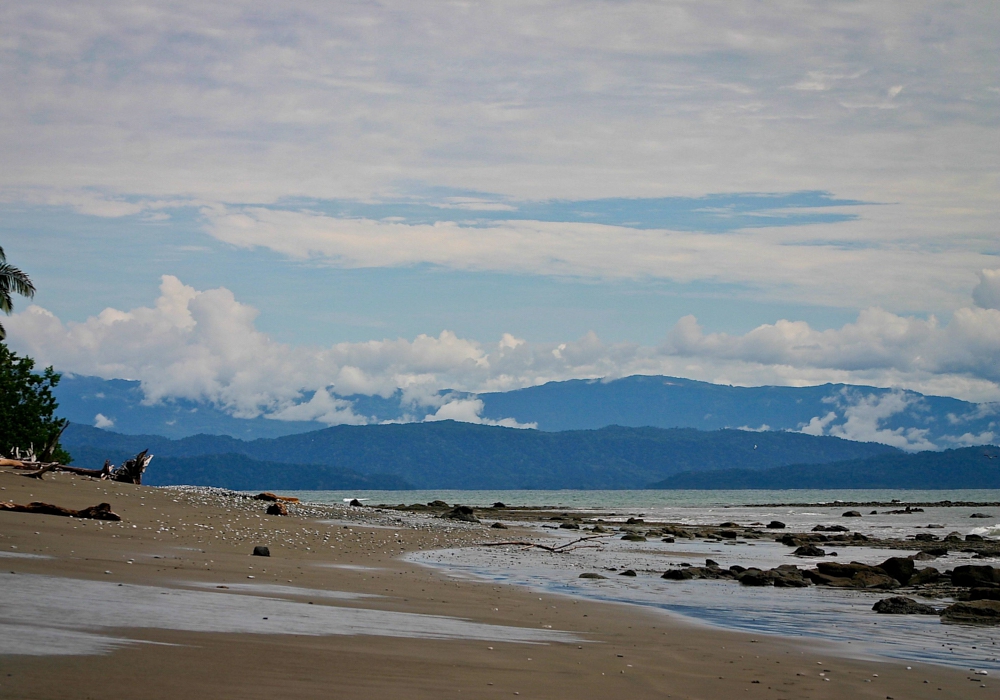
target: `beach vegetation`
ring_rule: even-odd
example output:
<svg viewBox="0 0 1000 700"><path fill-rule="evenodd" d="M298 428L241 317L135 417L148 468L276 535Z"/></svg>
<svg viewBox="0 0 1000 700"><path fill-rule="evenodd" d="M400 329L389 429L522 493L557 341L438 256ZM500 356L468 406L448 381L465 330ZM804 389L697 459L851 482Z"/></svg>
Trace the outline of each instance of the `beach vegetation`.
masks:
<svg viewBox="0 0 1000 700"><path fill-rule="evenodd" d="M0 451L5 455L11 455L15 449L26 450L32 449L40 462L56 461L67 465L72 458L60 444L60 437L70 421L55 416L58 404L52 389L59 383L60 376L50 365L40 373L34 372L35 362L31 357L22 357L11 351L5 343L0 342Z"/></svg>

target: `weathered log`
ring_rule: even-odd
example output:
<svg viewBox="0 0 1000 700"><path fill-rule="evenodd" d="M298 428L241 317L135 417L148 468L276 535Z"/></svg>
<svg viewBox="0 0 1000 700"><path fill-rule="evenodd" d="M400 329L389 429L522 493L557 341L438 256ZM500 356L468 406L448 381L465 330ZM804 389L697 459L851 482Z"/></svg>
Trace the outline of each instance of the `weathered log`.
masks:
<svg viewBox="0 0 1000 700"><path fill-rule="evenodd" d="M121 521L121 517L112 511L109 503L103 503L80 510L74 510L55 505L42 502L32 502L26 505L0 501L0 511L6 511L30 513L113 521Z"/></svg>
<svg viewBox="0 0 1000 700"><path fill-rule="evenodd" d="M110 461L106 460L103 468L99 470L68 466L57 463L29 462L21 460L4 459L0 461L0 466L9 466L16 469L35 470L23 475L30 478L42 479L45 473L59 471L101 479L140 485L143 473L154 456L148 454L148 450L144 450L131 459L127 460L119 467L114 467Z"/></svg>
<svg viewBox="0 0 1000 700"><path fill-rule="evenodd" d="M299 503L299 499L295 497L279 496L270 492L263 492L251 497L255 500L267 501L271 502L282 501L289 503Z"/></svg>
<svg viewBox="0 0 1000 700"><path fill-rule="evenodd" d="M562 554L572 550L571 547L575 549L574 545L578 545L583 542L603 538L612 536L610 535L599 535L583 537L555 547L532 542L524 541L509 541L482 543L478 546L518 546L539 548L552 553Z"/></svg>

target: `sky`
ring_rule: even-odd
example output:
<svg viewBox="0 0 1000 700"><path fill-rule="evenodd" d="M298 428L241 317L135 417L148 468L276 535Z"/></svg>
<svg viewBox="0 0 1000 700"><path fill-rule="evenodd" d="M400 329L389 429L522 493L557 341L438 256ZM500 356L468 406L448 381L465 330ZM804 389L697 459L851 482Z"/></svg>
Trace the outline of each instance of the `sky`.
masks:
<svg viewBox="0 0 1000 700"><path fill-rule="evenodd" d="M142 380L147 402L186 398L213 402L236 415L355 422L361 420L337 395L403 395L427 403L441 389L494 392L563 379L663 374L738 385L852 383L902 388L979 402L1000 402L1000 5L988 2L684 1L322 2L318 1L49 2L0 5L0 246L35 282L39 292L4 320L10 346L64 372Z"/></svg>

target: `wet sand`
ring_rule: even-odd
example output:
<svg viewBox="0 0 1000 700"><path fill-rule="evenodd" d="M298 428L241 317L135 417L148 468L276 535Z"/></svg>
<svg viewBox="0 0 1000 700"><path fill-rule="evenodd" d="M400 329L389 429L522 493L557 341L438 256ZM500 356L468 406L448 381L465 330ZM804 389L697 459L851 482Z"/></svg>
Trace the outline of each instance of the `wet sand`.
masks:
<svg viewBox="0 0 1000 700"><path fill-rule="evenodd" d="M113 523L0 511L0 624L7 653L0 655L0 698L354 698L530 697L541 698L736 698L923 698L998 697L994 679L944 667L887 660L843 659L831 644L715 630L657 610L579 600L507 586L456 579L398 558L408 552L519 538L518 529L497 530L425 517L396 521L400 514L369 509L292 507L288 517L265 516L266 503L201 492L139 487L59 474L37 481L0 469L0 501L43 501L76 509L107 501L124 521ZM257 544L270 546L270 558L249 556Z"/></svg>

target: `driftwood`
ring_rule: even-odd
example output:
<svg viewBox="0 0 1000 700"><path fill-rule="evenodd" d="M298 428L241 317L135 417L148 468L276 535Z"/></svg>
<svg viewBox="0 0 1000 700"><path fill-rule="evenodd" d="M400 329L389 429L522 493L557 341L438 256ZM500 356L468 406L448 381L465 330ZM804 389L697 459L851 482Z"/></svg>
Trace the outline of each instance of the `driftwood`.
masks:
<svg viewBox="0 0 1000 700"><path fill-rule="evenodd" d="M568 552L579 547L573 547L580 543L602 538L611 537L610 533L605 535L599 535L582 537L572 541L555 547L527 541L510 541L483 543L478 546L518 546L539 548L552 553L560 554Z"/></svg>
<svg viewBox="0 0 1000 700"><path fill-rule="evenodd" d="M279 496L270 492L263 492L251 497L255 500L267 501L272 502L283 501L289 503L299 503L299 499L295 497Z"/></svg>
<svg viewBox="0 0 1000 700"><path fill-rule="evenodd" d="M121 517L112 511L109 503L103 503L80 510L74 510L42 502L32 502L26 505L0 501L0 511L6 511L41 514L112 521L121 521Z"/></svg>
<svg viewBox="0 0 1000 700"><path fill-rule="evenodd" d="M69 466L53 462L46 463L12 459L0 459L0 467L5 466L32 471L23 475L30 478L42 479L45 473L56 471L66 472L101 479L141 485L142 476L153 456L148 454L148 450L144 450L118 467L114 467L110 461L106 461L102 469L98 470Z"/></svg>

